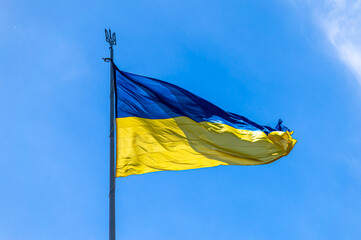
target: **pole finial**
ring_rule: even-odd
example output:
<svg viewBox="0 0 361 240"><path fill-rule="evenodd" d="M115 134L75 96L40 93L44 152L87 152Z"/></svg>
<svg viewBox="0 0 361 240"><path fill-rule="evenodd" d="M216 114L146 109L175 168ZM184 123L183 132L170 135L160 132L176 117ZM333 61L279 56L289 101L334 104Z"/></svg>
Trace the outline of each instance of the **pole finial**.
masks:
<svg viewBox="0 0 361 240"><path fill-rule="evenodd" d="M116 45L116 36L114 32L113 34L109 28L109 30L105 29L105 34L106 42L108 42L111 48L114 45Z"/></svg>

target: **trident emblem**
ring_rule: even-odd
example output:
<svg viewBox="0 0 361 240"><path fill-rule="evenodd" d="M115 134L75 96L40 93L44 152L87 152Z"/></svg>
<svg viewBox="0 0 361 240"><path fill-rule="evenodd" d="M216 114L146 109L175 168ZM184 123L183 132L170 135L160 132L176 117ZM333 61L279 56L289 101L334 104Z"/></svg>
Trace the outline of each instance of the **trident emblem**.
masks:
<svg viewBox="0 0 361 240"><path fill-rule="evenodd" d="M115 33L111 33L111 31L109 28L109 32L106 28L105 31L106 42L108 42L111 47L114 45L116 45L116 37Z"/></svg>
<svg viewBox="0 0 361 240"><path fill-rule="evenodd" d="M110 58L101 58L106 62L112 61L113 57L113 46L116 45L116 36L114 32L113 34L109 28L109 30L105 29L105 34L106 42L108 42L110 46L109 49L110 47Z"/></svg>

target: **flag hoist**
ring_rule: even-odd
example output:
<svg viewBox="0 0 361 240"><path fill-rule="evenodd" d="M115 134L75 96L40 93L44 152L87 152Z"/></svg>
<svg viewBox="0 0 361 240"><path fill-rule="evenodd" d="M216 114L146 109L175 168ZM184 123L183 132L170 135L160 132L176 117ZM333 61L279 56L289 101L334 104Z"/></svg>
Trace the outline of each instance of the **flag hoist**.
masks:
<svg viewBox="0 0 361 240"><path fill-rule="evenodd" d="M112 47L115 43L115 34L110 32L106 32L106 38L110 45L111 56L109 60L111 65L110 126L110 239L114 240L115 236L114 221L114 202L115 178L166 170L181 170L211 167L222 165L257 165L271 163L288 154L293 148L296 142L291 136L293 132L283 125L280 119L275 127L259 125L243 116L226 111L188 91L175 85L156 79L126 72L120 70L113 64L113 51ZM114 165L114 130L116 134L116 162ZM114 126L114 117L116 122Z"/></svg>

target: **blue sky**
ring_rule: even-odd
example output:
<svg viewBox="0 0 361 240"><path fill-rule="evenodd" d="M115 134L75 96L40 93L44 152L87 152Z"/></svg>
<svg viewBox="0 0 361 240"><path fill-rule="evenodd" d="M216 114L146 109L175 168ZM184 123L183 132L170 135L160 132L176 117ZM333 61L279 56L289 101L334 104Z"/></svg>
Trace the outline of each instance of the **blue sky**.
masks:
<svg viewBox="0 0 361 240"><path fill-rule="evenodd" d="M108 239L108 129L109 65L100 59L108 56L108 47L104 40L104 27L109 27L117 33L118 44L115 48L115 61L120 69L165 80L185 88L229 111L243 115L261 124L276 125L279 118L295 132L294 137L299 140L291 154L270 165L245 167L241 166L220 167L176 172L159 172L117 179L116 206L117 238L130 240L143 239L245 239L249 240L358 239L361 234L361 173L361 112L361 48L360 1L341 0L307 1L292 0L250 1L222 0L162 1L42 1L0 0L0 113L0 239L18 240L69 239Z"/></svg>

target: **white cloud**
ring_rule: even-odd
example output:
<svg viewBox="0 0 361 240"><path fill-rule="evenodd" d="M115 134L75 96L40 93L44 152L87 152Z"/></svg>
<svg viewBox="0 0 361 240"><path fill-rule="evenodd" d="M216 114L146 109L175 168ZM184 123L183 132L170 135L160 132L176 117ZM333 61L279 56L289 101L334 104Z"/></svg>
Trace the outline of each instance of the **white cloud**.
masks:
<svg viewBox="0 0 361 240"><path fill-rule="evenodd" d="M333 46L341 61L350 69L361 84L361 0L326 0L322 3L317 5L317 6L310 1L309 2L315 9L316 14L315 15L317 20L331 45Z"/></svg>

